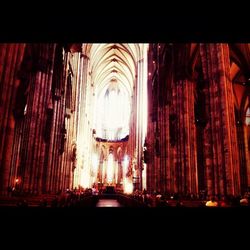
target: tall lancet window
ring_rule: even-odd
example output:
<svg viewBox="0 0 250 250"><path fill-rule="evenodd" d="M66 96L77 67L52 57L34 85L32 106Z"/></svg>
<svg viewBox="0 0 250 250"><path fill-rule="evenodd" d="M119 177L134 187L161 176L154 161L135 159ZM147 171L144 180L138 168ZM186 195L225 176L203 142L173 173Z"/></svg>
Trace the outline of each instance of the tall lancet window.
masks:
<svg viewBox="0 0 250 250"><path fill-rule="evenodd" d="M128 93L123 88L119 88L118 84L111 84L106 90L103 95L100 95L98 100L96 121L96 133L98 138L105 139L112 141L118 141L123 139L129 135L130 106L130 103Z"/></svg>

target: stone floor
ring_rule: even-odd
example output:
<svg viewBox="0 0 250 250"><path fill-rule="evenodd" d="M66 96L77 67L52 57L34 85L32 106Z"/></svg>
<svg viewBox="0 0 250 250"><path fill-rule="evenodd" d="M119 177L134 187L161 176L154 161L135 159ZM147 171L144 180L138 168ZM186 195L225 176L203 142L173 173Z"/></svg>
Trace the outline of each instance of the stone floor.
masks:
<svg viewBox="0 0 250 250"><path fill-rule="evenodd" d="M113 199L100 199L97 204L96 206L99 207L122 207L121 205L117 200Z"/></svg>

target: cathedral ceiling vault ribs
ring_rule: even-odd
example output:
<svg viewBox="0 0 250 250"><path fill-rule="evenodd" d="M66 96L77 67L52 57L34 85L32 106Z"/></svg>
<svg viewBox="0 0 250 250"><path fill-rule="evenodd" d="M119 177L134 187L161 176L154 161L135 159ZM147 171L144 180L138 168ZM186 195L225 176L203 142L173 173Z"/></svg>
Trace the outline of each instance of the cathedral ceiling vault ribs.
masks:
<svg viewBox="0 0 250 250"><path fill-rule="evenodd" d="M137 80L137 65L142 57L143 44L131 44L109 43L104 43L100 44L82 44L82 51L83 55L89 58L89 72L93 94L96 98L94 104L96 108L94 122L94 126L97 131L98 137L109 139L126 136L127 125L127 119L129 122L130 111L131 109L133 92L136 86ZM113 108L113 100L119 96L119 101L116 108ZM119 109L120 114L111 126L110 121L115 117L118 109ZM123 126L120 122L121 117L124 117ZM113 130L116 126L119 131ZM113 97L109 97L111 92ZM99 133L98 131L103 131Z"/></svg>
<svg viewBox="0 0 250 250"><path fill-rule="evenodd" d="M117 82L122 90L127 92L131 97L133 89L135 80L136 63L139 58L139 50L138 45L122 44L118 44L111 43L107 44L93 44L90 49L89 53L90 61L90 66L92 78L92 82L94 83L96 95L100 95L104 94L106 90L109 86L111 82Z"/></svg>

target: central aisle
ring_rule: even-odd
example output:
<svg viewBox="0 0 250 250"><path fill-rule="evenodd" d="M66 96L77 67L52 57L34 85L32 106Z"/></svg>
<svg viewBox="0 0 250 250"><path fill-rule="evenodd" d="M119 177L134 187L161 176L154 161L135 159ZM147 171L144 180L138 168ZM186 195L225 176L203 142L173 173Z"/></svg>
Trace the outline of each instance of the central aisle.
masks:
<svg viewBox="0 0 250 250"><path fill-rule="evenodd" d="M113 199L100 199L97 204L96 206L99 207L122 207L122 206L117 200Z"/></svg>

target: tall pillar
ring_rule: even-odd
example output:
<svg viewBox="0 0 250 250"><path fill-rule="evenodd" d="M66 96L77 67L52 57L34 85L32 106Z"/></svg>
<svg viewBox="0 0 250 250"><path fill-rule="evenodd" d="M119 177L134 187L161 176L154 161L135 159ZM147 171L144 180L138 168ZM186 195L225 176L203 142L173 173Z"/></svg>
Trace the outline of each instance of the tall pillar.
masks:
<svg viewBox="0 0 250 250"><path fill-rule="evenodd" d="M164 58L161 50L164 51L163 46L157 45L157 48L152 49L155 54L152 60L153 71L149 70L152 76L149 82L149 93L150 113L147 146L150 156L150 162L147 167L148 178L147 179L147 184L151 191L158 190L162 192L173 193L177 192L184 193L198 193L197 182L197 172L196 147L195 143L196 135L196 131L194 119L194 83L190 80L187 64L189 59L188 46L179 45L165 47L169 52Z"/></svg>
<svg viewBox="0 0 250 250"><path fill-rule="evenodd" d="M20 165L18 169L18 173L21 177L21 186L23 191L29 191L33 193L39 193L42 191L43 175L45 160L46 147L45 138L45 127L47 115L47 111L51 89L55 48L55 44L33 44L26 47L30 52L29 52L32 58L32 68L31 72L28 72L27 105L27 110L23 122L22 136L20 148Z"/></svg>
<svg viewBox="0 0 250 250"><path fill-rule="evenodd" d="M245 151L246 161L247 181L247 186L250 187L250 140L249 136L250 128L248 124L248 126L244 125L244 135Z"/></svg>
<svg viewBox="0 0 250 250"><path fill-rule="evenodd" d="M11 169L11 161L13 154L15 124L15 120L13 115L13 111L15 104L17 90L20 82L18 75L23 57L25 48L25 44L1 44L0 47L0 113L0 177L0 194L7 194L8 188L14 185L15 175L15 169Z"/></svg>
<svg viewBox="0 0 250 250"><path fill-rule="evenodd" d="M186 79L182 80L178 80L173 82L172 89L173 97L173 101L171 105L171 111L170 118L171 126L170 137L173 137L170 142L171 146L168 155L171 154L172 162L167 166L172 174L172 178L174 178L174 186L170 186L171 192L192 193L198 193L197 180L196 176L197 174L196 147L195 143L196 139L196 135L194 113L194 96L193 83Z"/></svg>
<svg viewBox="0 0 250 250"><path fill-rule="evenodd" d="M74 184L75 186L82 185L86 188L87 181L83 179L83 175L88 175L87 162L87 157L88 155L86 142L87 140L87 126L86 128L87 120L87 93L89 85L89 58L85 54L81 53L80 56L79 68L78 87L78 93L77 100L78 98L77 113L77 130L76 135L78 156L76 169L74 175L75 182Z"/></svg>
<svg viewBox="0 0 250 250"><path fill-rule="evenodd" d="M238 149L237 145L236 128L234 110L232 82L230 78L230 68L229 49L227 44L200 44L200 51L204 78L208 83L207 95L208 97L208 112L210 119L204 130L205 134L204 142L205 148L206 165L208 194L231 194L235 195L240 193L240 175Z"/></svg>
<svg viewBox="0 0 250 250"><path fill-rule="evenodd" d="M239 158L240 174L240 184L241 192L242 194L246 192L247 192L248 187L247 174L247 157L245 148L246 144L245 145L244 131L245 121L242 121L242 120L239 115L238 110L235 110L236 114L236 118L235 116L236 122L237 138L239 154Z"/></svg>

